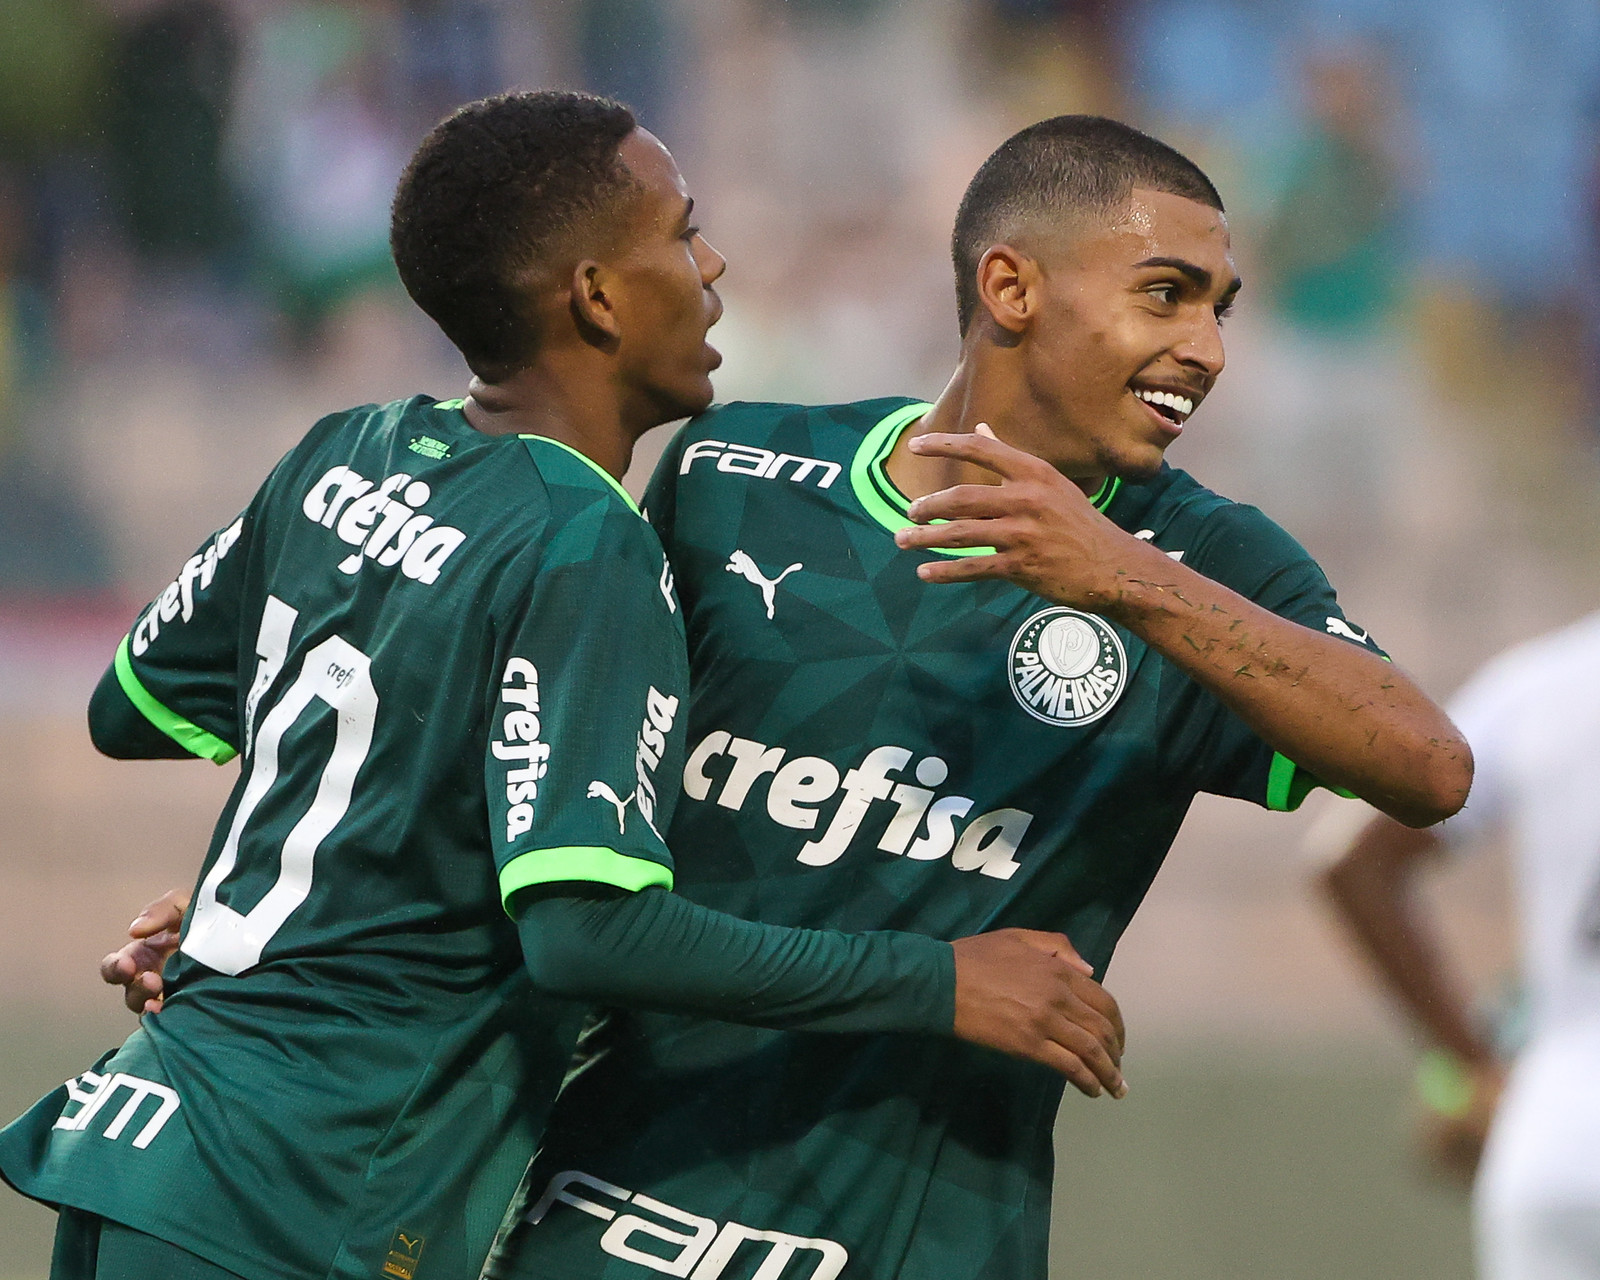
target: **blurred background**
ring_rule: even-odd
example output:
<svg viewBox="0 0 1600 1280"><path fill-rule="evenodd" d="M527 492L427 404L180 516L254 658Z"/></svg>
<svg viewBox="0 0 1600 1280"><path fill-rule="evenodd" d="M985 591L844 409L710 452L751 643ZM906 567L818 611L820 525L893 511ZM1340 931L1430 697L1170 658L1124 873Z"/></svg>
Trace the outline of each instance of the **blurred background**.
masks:
<svg viewBox="0 0 1600 1280"><path fill-rule="evenodd" d="M456 103L509 87L581 87L622 97L679 156L707 236L728 256L718 397L838 401L885 393L937 394L957 348L946 240L962 187L988 152L1018 126L1064 111L1111 113L1149 129L1199 160L1224 193L1246 289L1228 329L1229 371L1170 457L1216 489L1269 510L1324 562L1351 616L1441 698L1492 651L1585 613L1600 599L1600 313L1593 303L1600 234L1600 7L1583 0L810 0L4 0L0 32L0 870L10 927L0 932L0 1114L10 1116L126 1034L131 1022L94 970L139 907L166 887L190 882L233 771L204 764L114 764L94 756L82 727L85 699L134 613L322 412L411 393L461 394L465 369L400 291L385 250L393 180L424 131ZM1412 1045L1379 1001L1310 891L1309 812L1286 817L1211 801L1199 804L1109 974L1130 1023L1127 1102L1064 1105L1053 1274L1110 1280L1469 1276L1465 1192L1429 1178L1413 1150ZM1503 869L1492 852L1448 870L1438 885L1458 955L1488 990L1511 958ZM0 1194L0 1280L43 1280L53 1214Z"/></svg>

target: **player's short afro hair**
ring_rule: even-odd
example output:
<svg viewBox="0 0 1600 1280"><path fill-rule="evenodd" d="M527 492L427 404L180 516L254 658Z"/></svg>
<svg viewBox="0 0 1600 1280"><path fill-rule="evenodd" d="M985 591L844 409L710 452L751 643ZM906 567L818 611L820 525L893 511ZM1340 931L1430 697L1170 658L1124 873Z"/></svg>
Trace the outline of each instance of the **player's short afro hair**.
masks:
<svg viewBox="0 0 1600 1280"><path fill-rule="evenodd" d="M1120 208L1136 186L1185 197L1222 211L1224 206L1213 184L1195 164L1174 149L1128 125L1107 118L1088 115L1062 115L1033 124L1009 138L984 163L967 188L958 211L952 241L960 330L964 336L979 303L975 272L986 250L1015 236L1032 222L1065 220L1077 215L1102 216Z"/></svg>
<svg viewBox="0 0 1600 1280"><path fill-rule="evenodd" d="M571 92L507 93L467 104L438 124L421 143L400 180L392 207L390 243L398 273L410 296L460 349L473 372L491 383L502 380L528 364L540 341L536 318L521 300L535 275L619 210L624 196L638 189L617 151L637 123L629 109L609 99Z"/></svg>

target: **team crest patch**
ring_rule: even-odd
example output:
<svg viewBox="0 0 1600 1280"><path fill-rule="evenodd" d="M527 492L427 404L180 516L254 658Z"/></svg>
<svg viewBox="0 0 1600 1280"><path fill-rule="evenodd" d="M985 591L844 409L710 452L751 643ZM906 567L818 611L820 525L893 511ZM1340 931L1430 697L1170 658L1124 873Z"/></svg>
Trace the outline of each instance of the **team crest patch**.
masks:
<svg viewBox="0 0 1600 1280"><path fill-rule="evenodd" d="M1013 694L1026 712L1045 723L1061 726L1086 725L1104 716L1118 702L1126 682L1128 664L1124 646L1115 631L1100 618L1062 606L1035 613L1020 626L1009 649L1008 674Z"/></svg>

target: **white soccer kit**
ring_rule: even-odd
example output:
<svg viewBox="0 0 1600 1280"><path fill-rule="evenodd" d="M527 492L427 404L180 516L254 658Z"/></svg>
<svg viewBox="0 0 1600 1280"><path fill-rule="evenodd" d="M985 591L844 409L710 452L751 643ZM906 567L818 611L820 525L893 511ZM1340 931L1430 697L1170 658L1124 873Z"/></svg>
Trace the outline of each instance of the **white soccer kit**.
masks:
<svg viewBox="0 0 1600 1280"><path fill-rule="evenodd" d="M1600 612L1566 628L1516 647L1486 664L1452 702L1449 712L1473 748L1477 771L1466 808L1435 831L1451 850L1477 845L1488 832L1503 833L1510 844L1521 949L1521 974L1529 1004L1528 1042L1517 1058L1488 1142L1475 1189L1476 1240L1482 1280L1600 1280Z"/></svg>

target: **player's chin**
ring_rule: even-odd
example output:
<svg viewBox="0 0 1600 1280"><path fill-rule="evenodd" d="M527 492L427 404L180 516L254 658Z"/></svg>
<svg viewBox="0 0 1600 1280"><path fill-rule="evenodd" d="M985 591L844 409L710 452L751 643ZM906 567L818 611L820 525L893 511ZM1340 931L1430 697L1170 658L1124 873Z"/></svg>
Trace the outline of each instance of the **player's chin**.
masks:
<svg viewBox="0 0 1600 1280"><path fill-rule="evenodd" d="M1152 479L1159 473L1164 459L1165 444L1137 443L1120 447L1110 452L1110 456L1102 457L1102 463L1106 472L1127 481L1138 482Z"/></svg>
<svg viewBox="0 0 1600 1280"><path fill-rule="evenodd" d="M699 414L709 408L714 399L714 390L710 374L706 373L684 378L666 398L663 421L670 421Z"/></svg>

